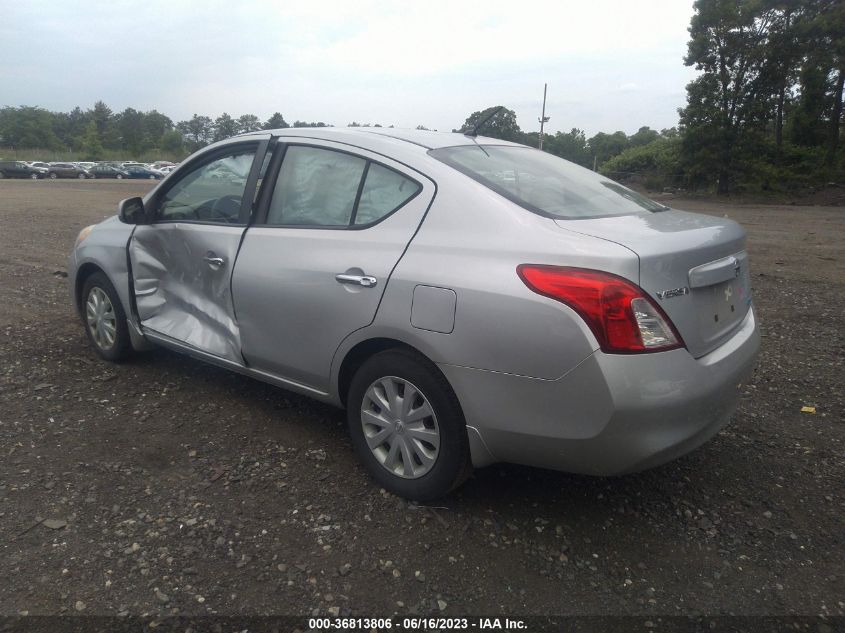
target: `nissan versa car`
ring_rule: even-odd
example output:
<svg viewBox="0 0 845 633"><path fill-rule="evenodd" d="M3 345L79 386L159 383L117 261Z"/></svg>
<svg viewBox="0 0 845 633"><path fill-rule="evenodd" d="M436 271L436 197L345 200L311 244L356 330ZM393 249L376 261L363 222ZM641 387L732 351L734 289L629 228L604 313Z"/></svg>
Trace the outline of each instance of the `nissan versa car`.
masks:
<svg viewBox="0 0 845 633"><path fill-rule="evenodd" d="M145 197L121 201L118 216L81 230L69 261L70 288L91 343L101 357L114 361L152 344L163 346L346 409L353 447L374 478L387 489L413 499L429 499L448 493L476 467L503 461L596 475L624 474L661 464L697 448L726 424L759 349L759 335L751 298L745 231L734 221L670 209L595 173L535 149L489 138L423 131L328 129L288 129L242 135L207 147L185 161Z"/></svg>

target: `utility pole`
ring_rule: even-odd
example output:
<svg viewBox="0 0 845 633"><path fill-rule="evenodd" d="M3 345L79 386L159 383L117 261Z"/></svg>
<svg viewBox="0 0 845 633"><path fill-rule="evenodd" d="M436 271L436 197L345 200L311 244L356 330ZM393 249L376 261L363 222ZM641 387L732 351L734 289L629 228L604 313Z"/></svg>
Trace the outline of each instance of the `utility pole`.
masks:
<svg viewBox="0 0 845 633"><path fill-rule="evenodd" d="M538 120L540 124L539 141L539 145L538 147L541 151L543 148L544 124L549 121L550 117L545 116L546 97L547 89L547 85L548 84L544 83L544 93L542 111L541 117Z"/></svg>

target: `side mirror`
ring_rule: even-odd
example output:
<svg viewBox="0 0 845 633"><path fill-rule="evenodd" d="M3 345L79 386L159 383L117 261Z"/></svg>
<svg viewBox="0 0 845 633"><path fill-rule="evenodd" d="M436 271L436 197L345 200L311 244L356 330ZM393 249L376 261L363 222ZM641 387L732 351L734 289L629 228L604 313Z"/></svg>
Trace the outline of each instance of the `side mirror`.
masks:
<svg viewBox="0 0 845 633"><path fill-rule="evenodd" d="M134 225L147 224L148 220L144 207L143 201L139 196L122 200L118 206L118 216L121 222Z"/></svg>

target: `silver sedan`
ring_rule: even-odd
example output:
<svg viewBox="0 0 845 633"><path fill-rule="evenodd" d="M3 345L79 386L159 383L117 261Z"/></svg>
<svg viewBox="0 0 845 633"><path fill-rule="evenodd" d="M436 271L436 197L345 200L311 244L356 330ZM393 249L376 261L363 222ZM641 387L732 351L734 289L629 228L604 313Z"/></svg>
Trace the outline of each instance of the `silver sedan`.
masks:
<svg viewBox="0 0 845 633"><path fill-rule="evenodd" d="M71 253L69 271L73 298L95 352L113 362L156 344L347 409L350 434L359 457L382 487L420 501L443 495L460 484L474 468L502 461L598 475L629 473L669 461L704 443L726 424L759 349L759 333L752 304L745 232L734 221L672 210L591 171L528 147L469 135L386 129L310 129L250 133L209 146L183 162L145 197L121 201L118 216L82 230Z"/></svg>

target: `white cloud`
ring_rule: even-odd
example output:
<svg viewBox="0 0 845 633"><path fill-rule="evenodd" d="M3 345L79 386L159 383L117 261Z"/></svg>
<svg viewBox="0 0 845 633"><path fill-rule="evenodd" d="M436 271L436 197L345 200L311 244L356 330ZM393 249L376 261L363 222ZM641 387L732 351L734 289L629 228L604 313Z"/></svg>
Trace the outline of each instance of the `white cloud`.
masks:
<svg viewBox="0 0 845 633"><path fill-rule="evenodd" d="M114 108L155 108L179 120L196 112L208 114L251 112L263 117L280 110L287 119L321 120L343 125L353 120L445 129L460 125L469 112L497 103L515 109L524 130L536 129L544 81L549 83L550 131L578 126L589 131L673 126L677 121L676 108L683 105L683 88L693 73L683 65L692 0L605 0L548 2L460 1L393 2L370 0L283 3L268 1L229 3L217 0L200 3L145 0L142 10L135 2L68 0L62 3L34 0L6 5L0 28L0 75L3 79L2 105L35 104L62 111L102 99Z"/></svg>

